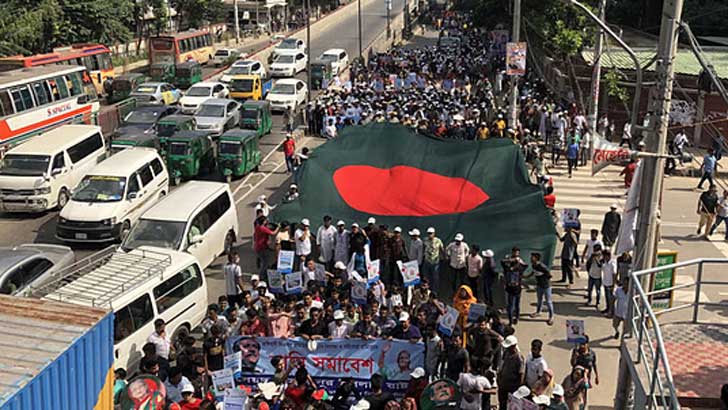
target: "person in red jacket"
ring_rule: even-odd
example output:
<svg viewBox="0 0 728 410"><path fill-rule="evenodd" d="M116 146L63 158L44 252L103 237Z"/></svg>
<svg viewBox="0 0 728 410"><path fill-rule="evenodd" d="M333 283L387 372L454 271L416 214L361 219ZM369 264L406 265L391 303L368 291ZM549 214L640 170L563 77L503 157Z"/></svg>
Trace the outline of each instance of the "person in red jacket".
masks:
<svg viewBox="0 0 728 410"><path fill-rule="evenodd" d="M637 164L636 160L632 159L624 168L620 174L624 176L624 182L625 188L630 188L632 183L633 178L635 173Z"/></svg>
<svg viewBox="0 0 728 410"><path fill-rule="evenodd" d="M268 226L268 219L264 216L259 216L256 222L253 238L254 242L254 250L256 253L260 271L258 272L261 278L267 277L267 270L273 262L274 253L270 247L269 244L271 236L275 237L279 230L279 226L272 230Z"/></svg>
<svg viewBox="0 0 728 410"><path fill-rule="evenodd" d="M283 149L288 173L292 173L294 169L295 144L295 142L292 137L291 132L287 133L285 141L283 143Z"/></svg>
<svg viewBox="0 0 728 410"><path fill-rule="evenodd" d="M178 403L181 409L182 410L199 410L202 400L198 398L194 397L194 388L191 383L185 385L181 388L181 392L183 399Z"/></svg>

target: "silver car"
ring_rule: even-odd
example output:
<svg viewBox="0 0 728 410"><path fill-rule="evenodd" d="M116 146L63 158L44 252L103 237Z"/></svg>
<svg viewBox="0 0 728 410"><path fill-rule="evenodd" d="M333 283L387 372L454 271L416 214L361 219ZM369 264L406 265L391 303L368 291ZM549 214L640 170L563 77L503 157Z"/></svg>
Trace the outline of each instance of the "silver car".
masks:
<svg viewBox="0 0 728 410"><path fill-rule="evenodd" d="M25 244L13 247L0 247L0 294L21 295L31 284L35 287L43 285L51 279L54 273L59 271L75 262L75 255L71 248L66 246L46 244Z"/></svg>
<svg viewBox="0 0 728 410"><path fill-rule="evenodd" d="M198 130L211 132L214 135L219 135L228 130L239 126L240 122L240 108L241 104L231 99L214 98L210 98L201 103L194 117L197 123L196 128Z"/></svg>

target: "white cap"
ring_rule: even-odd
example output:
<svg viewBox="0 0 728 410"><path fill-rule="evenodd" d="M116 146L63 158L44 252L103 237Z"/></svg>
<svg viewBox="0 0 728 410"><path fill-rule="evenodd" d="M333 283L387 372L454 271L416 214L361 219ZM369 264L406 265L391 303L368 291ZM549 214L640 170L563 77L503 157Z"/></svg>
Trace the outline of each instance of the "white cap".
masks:
<svg viewBox="0 0 728 410"><path fill-rule="evenodd" d="M376 223L376 219L373 217L369 217L367 222L369 223L367 224L374 224Z"/></svg>
<svg viewBox="0 0 728 410"><path fill-rule="evenodd" d="M301 221L301 224L305 226L310 226L310 222L309 219L305 218L304 217Z"/></svg>
<svg viewBox="0 0 728 410"><path fill-rule="evenodd" d="M298 188L296 184L294 184L296 183L292 184L291 183L290 188L294 188L296 189Z"/></svg>
<svg viewBox="0 0 728 410"><path fill-rule="evenodd" d="M504 341L503 340L502 345L504 348L508 348L517 345L518 341L516 337L517 336L511 335L507 337L506 337Z"/></svg>
<svg viewBox="0 0 728 410"><path fill-rule="evenodd" d="M260 281L257 286L258 288L262 287L267 288L267 283L264 281Z"/></svg>
<svg viewBox="0 0 728 410"><path fill-rule="evenodd" d="M490 249L488 249L484 251L483 250L482 255L485 257L492 257L494 256L494 252Z"/></svg>
<svg viewBox="0 0 728 410"><path fill-rule="evenodd" d="M251 282L254 281L259 281L260 279L259 275L257 274L255 274L251 276Z"/></svg>
<svg viewBox="0 0 728 410"><path fill-rule="evenodd" d="M614 203L611 206L610 204L610 208L613 209L618 209L618 204Z"/></svg>
<svg viewBox="0 0 728 410"><path fill-rule="evenodd" d="M414 236L418 236L420 235L420 231L416 228L415 228L410 231L409 230L409 235Z"/></svg>
<svg viewBox="0 0 728 410"><path fill-rule="evenodd" d="M562 385L560 384L556 384L553 388L552 393L553 395L562 396L564 395L564 390Z"/></svg>
<svg viewBox="0 0 728 410"><path fill-rule="evenodd" d="M180 392L183 393L194 393L195 390L194 387L191 383L186 383L181 387Z"/></svg>
<svg viewBox="0 0 728 410"><path fill-rule="evenodd" d="M347 266L341 261L337 261L334 266L335 269L347 270Z"/></svg>
<svg viewBox="0 0 728 410"><path fill-rule="evenodd" d="M352 223L351 227L357 227L357 228L359 227L358 223L354 222L355 223Z"/></svg>
<svg viewBox="0 0 728 410"><path fill-rule="evenodd" d="M316 340L309 340L307 344L307 347L309 351L313 351L312 352L317 350L317 344Z"/></svg>
<svg viewBox="0 0 728 410"><path fill-rule="evenodd" d="M343 220L339 220L336 225L339 226L345 226L345 222Z"/></svg>
<svg viewBox="0 0 728 410"><path fill-rule="evenodd" d="M423 368L422 367L418 367L414 369L410 374L411 377L417 379L425 376L425 372Z"/></svg>
<svg viewBox="0 0 728 410"><path fill-rule="evenodd" d="M264 383L258 383L258 388L261 395L263 395L266 400L271 400L275 397L281 394L282 389L283 385L279 386L273 382L266 382Z"/></svg>
<svg viewBox="0 0 728 410"><path fill-rule="evenodd" d="M532 398L532 399L535 404L544 405L550 405L551 401L548 395L539 395Z"/></svg>
<svg viewBox="0 0 728 410"><path fill-rule="evenodd" d="M406 312L401 312L399 316L399 320L400 322L409 320L410 317L408 313Z"/></svg>
<svg viewBox="0 0 728 410"><path fill-rule="evenodd" d="M426 232L429 234L430 233L435 233L435 228L433 227L428 227Z"/></svg>
<svg viewBox="0 0 728 410"><path fill-rule="evenodd" d="M457 233L454 238L456 242L457 241L462 241L464 237L463 236L461 233Z"/></svg>
<svg viewBox="0 0 728 410"><path fill-rule="evenodd" d="M345 317L344 312L341 310L336 310L333 314L333 318L336 320L343 320Z"/></svg>
<svg viewBox="0 0 728 410"><path fill-rule="evenodd" d="M367 400L363 399L361 399L350 408L350 410L369 410L370 408L370 404Z"/></svg>
<svg viewBox="0 0 728 410"><path fill-rule="evenodd" d="M513 396L518 399L522 399L530 395L531 391L529 387L525 385L521 385L513 394Z"/></svg>
<svg viewBox="0 0 728 410"><path fill-rule="evenodd" d="M401 227L397 226L396 226L393 231L397 233L401 233L402 231Z"/></svg>

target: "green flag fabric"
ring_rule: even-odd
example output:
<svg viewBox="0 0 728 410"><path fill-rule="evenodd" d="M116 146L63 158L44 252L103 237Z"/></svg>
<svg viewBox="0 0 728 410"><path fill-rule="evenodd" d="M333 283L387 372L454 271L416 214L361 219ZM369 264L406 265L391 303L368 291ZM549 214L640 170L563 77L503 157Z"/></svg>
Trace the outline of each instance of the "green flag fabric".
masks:
<svg viewBox="0 0 728 410"><path fill-rule="evenodd" d="M417 227L424 238L427 227L433 227L446 245L458 233L463 233L465 243L479 245L482 250L492 249L497 260L505 257L513 246L520 246L524 261L533 252L540 252L546 264L551 265L557 239L553 221L544 203L541 189L530 182L520 149L509 140L463 141L445 140L424 136L398 124L374 123L369 125L344 128L338 137L318 147L304 164L298 179L300 198L290 203L281 204L273 211L272 220L298 222L303 218L310 219L314 233L325 215L331 215L335 220L344 220L348 226L357 221L363 228L370 216L376 217L377 224L387 224L390 230L399 225L405 233Z"/></svg>

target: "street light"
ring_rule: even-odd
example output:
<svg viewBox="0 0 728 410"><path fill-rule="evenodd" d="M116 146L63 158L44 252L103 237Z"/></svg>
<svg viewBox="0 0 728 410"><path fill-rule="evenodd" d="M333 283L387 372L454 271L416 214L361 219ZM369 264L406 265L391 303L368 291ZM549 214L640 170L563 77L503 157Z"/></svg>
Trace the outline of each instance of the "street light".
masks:
<svg viewBox="0 0 728 410"><path fill-rule="evenodd" d="M310 28L310 0L301 0L305 1L305 5L306 13L305 11L306 19L306 33L307 41L306 39L307 55L307 83L308 87L311 87L312 82L311 67L311 51ZM310 103L311 99L311 94L309 89L307 93L307 102Z"/></svg>

